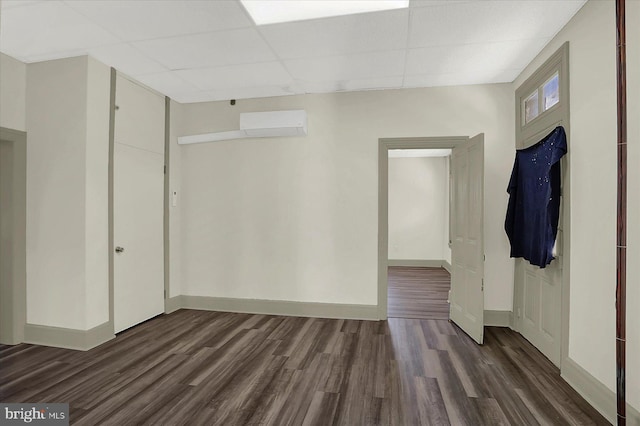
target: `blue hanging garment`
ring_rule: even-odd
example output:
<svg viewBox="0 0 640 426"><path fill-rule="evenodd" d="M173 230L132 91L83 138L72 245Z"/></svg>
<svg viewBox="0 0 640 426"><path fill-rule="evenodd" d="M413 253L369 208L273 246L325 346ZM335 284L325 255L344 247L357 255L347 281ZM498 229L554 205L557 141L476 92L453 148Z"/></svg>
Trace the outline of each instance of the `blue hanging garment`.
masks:
<svg viewBox="0 0 640 426"><path fill-rule="evenodd" d="M521 257L542 268L546 267L554 258L552 253L558 228L560 199L560 182L561 178L560 161L567 151L566 136L563 127L559 126L538 143L528 148L516 151L516 156L510 181L507 190L510 195L505 222L505 230L511 244L511 257Z"/></svg>

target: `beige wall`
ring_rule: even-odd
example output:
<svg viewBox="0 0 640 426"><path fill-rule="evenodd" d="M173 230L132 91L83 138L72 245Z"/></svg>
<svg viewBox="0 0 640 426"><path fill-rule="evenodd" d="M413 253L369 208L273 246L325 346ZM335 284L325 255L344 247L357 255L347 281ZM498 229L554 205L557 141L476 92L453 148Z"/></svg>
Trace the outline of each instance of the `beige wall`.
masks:
<svg viewBox="0 0 640 426"><path fill-rule="evenodd" d="M445 236L448 232L445 221L445 201L448 205L448 196L447 192L448 180L445 157L425 158L390 158L388 168L389 188L388 201L389 239L388 258L393 259L443 260L445 255L443 244Z"/></svg>
<svg viewBox="0 0 640 426"><path fill-rule="evenodd" d="M8 128L22 131L26 130L26 65L0 52L0 127Z"/></svg>
<svg viewBox="0 0 640 426"><path fill-rule="evenodd" d="M493 310L512 310L512 265L503 228L507 197L505 190L513 160L514 109L512 84L374 91L243 100L231 107L228 101L183 105L181 135L238 129L239 112L305 108L309 116L309 136L302 138L293 138L229 141L181 147L182 293L192 295L377 305L377 198L378 138L389 137L471 135L485 132L486 255L485 308Z"/></svg>
<svg viewBox="0 0 640 426"><path fill-rule="evenodd" d="M9 206L13 205L12 199L13 193L13 171L12 167L13 151L12 143L0 140L0 297L0 343L5 344L13 344L13 327L8 326L13 324L13 295L14 291L13 280L13 211Z"/></svg>
<svg viewBox="0 0 640 426"><path fill-rule="evenodd" d="M109 306L108 279L109 270L108 259L108 180L109 134L110 78L110 68L89 57L87 65L87 122L86 145L86 183L85 188L86 218L85 229L86 313L86 329L91 328L108 321Z"/></svg>
<svg viewBox="0 0 640 426"><path fill-rule="evenodd" d="M27 66L27 214L27 323L85 330L108 320L107 273L106 265L107 253L107 198L109 72L107 67L89 59L86 56L31 64Z"/></svg>
<svg viewBox="0 0 640 426"><path fill-rule="evenodd" d="M570 41L570 134L569 157L571 172L571 281L569 357L613 391L615 387L615 294L616 272L616 76L615 59L616 51L614 2L589 1L516 80L513 87L518 87L535 69L566 41ZM636 408L640 408L640 322L637 317L640 310L640 288L637 283L640 272L640 177L637 169L640 162L639 94L640 64L640 26L628 24L640 22L640 2L627 1L627 63L629 115L629 182L628 285L627 358L627 383L628 401Z"/></svg>

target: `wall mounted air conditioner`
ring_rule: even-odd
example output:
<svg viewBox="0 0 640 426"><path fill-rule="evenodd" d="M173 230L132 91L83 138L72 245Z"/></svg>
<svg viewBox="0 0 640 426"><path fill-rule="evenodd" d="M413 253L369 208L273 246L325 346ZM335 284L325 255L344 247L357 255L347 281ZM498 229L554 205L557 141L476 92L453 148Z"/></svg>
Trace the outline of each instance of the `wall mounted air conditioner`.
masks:
<svg viewBox="0 0 640 426"><path fill-rule="evenodd" d="M305 110L289 110L285 111L275 111L244 113L240 113L240 130L202 134L178 137L178 144L187 144L211 142L234 139L272 137L301 136L307 136L307 115Z"/></svg>

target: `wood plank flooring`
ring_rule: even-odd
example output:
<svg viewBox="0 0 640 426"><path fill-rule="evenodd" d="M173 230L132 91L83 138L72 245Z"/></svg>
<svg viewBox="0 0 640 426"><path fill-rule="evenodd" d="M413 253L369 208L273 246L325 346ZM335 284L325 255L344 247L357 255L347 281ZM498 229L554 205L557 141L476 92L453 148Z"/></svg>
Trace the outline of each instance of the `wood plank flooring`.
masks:
<svg viewBox="0 0 640 426"><path fill-rule="evenodd" d="M111 341L87 352L29 345L0 346L0 401L5 402L69 402L71 424L92 425L166 424L171 425L455 425L531 425L544 424L603 425L608 423L559 377L558 370L526 341L508 329L487 328L484 346L478 346L450 322L443 320L393 319L382 321L337 320L179 310L169 315L163 315L124 332Z"/></svg>
<svg viewBox="0 0 640 426"><path fill-rule="evenodd" d="M388 267L388 316L394 318L449 319L448 293L450 288L450 274L443 268L411 267Z"/></svg>

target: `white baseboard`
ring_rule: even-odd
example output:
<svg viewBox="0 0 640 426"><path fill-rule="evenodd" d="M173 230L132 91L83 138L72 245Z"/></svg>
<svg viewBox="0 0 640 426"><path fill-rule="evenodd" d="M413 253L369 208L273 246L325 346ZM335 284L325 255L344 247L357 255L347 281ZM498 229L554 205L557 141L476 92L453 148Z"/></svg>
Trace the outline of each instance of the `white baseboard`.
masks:
<svg viewBox="0 0 640 426"><path fill-rule="evenodd" d="M616 394L567 356L562 363L561 377L575 389L584 399L604 416L610 423L615 424L617 419L617 413ZM626 424L629 426L640 426L640 412L634 408L627 404L626 411Z"/></svg>
<svg viewBox="0 0 640 426"><path fill-rule="evenodd" d="M508 327L513 329L513 312L509 311L484 310L484 325L487 326Z"/></svg>
<svg viewBox="0 0 640 426"><path fill-rule="evenodd" d="M178 306L179 308L229 312L276 315L327 318L367 320L378 320L378 305L364 305L306 302L272 300L227 298L215 297L181 295L170 299L172 308ZM179 299L174 301L172 299Z"/></svg>
<svg viewBox="0 0 640 426"><path fill-rule="evenodd" d="M116 337L113 332L113 326L110 322L106 322L88 330L79 330L66 328L46 326L26 323L24 329L25 343L64 348L87 351Z"/></svg>

